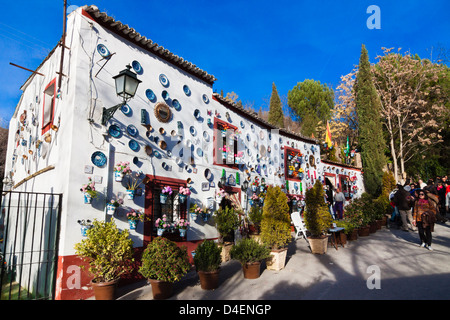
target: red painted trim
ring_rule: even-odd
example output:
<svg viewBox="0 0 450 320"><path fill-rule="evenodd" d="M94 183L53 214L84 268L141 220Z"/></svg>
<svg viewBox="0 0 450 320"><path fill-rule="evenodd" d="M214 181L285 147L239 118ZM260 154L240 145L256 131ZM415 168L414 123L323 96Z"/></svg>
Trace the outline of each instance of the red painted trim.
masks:
<svg viewBox="0 0 450 320"><path fill-rule="evenodd" d="M45 87L44 91L44 95L42 110L42 134L46 133L51 127L54 122L54 118L56 99L56 78L55 78ZM44 116L46 103L46 99L48 95L48 94L45 93L50 86L54 85L53 95L52 99L53 101L51 114L51 118L50 122L46 123L43 121L45 121Z"/></svg>
<svg viewBox="0 0 450 320"><path fill-rule="evenodd" d="M218 129L218 124L224 125L229 127L236 131L238 129L237 127L215 117L213 126L214 130L213 141L213 165L229 168L238 170L240 165L236 164L229 164L217 163L216 152L217 147L217 143L219 136L219 132L222 131ZM234 142L237 144L237 141Z"/></svg>
<svg viewBox="0 0 450 320"><path fill-rule="evenodd" d="M94 21L95 21L93 17L87 13L84 9L82 9L81 14L86 17Z"/></svg>

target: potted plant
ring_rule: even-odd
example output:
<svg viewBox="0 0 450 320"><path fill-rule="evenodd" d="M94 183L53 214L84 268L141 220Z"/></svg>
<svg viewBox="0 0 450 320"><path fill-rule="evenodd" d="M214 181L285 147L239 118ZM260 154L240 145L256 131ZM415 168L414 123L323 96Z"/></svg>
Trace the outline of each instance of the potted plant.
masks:
<svg viewBox="0 0 450 320"><path fill-rule="evenodd" d="M180 203L184 203L189 195L191 194L191 192L189 187L184 187L180 186L179 191L179 199Z"/></svg>
<svg viewBox="0 0 450 320"><path fill-rule="evenodd" d="M90 204L93 198L96 198L98 193L95 189L95 182L93 182L91 177L88 177L88 183L83 185L82 186L80 190L84 195L84 203L86 204Z"/></svg>
<svg viewBox="0 0 450 320"><path fill-rule="evenodd" d="M217 229L219 233L219 244L223 247L222 254L222 258L223 262L230 260L229 251L234 241L234 233L236 229L239 225L239 219L237 214L233 208L229 207L224 207L214 212L214 219Z"/></svg>
<svg viewBox="0 0 450 320"><path fill-rule="evenodd" d="M128 179L127 188L127 195L130 200L134 199L135 193L140 184L141 184L146 180L145 176L144 178L140 180L142 173L141 171L137 172L133 174L131 170L127 172Z"/></svg>
<svg viewBox="0 0 450 320"><path fill-rule="evenodd" d="M124 175L130 173L131 171L130 167L129 166L130 163L128 162L118 162L114 167L114 177L115 181L120 182L122 181Z"/></svg>
<svg viewBox="0 0 450 320"><path fill-rule="evenodd" d="M176 221L174 225L175 229L178 229L180 234L180 237L185 237L187 228L188 228L190 224L187 220L183 219L178 220L180 221Z"/></svg>
<svg viewBox="0 0 450 320"><path fill-rule="evenodd" d="M170 223L168 220L166 215L165 214L161 217L163 218L158 218L155 222L155 226L157 229L157 234L158 236L162 236L165 230L169 228L170 227Z"/></svg>
<svg viewBox="0 0 450 320"><path fill-rule="evenodd" d="M271 250L272 259L266 261L267 268L270 270L280 270L284 268L287 251L287 245L291 240L291 221L289 212L288 199L286 195L279 186L269 186L266 195L266 199L264 204L261 225L261 239Z"/></svg>
<svg viewBox="0 0 450 320"><path fill-rule="evenodd" d="M325 196L322 184L318 179L313 187L307 190L305 196L306 206L304 216L306 229L312 234L308 238L312 253L317 254L323 254L327 252L328 236L328 230L332 222L332 218L329 212L329 210L325 202Z"/></svg>
<svg viewBox="0 0 450 320"><path fill-rule="evenodd" d="M81 233L83 237L86 237L87 235L87 230L91 228L92 226L92 222L89 220L78 220L77 223L81 225Z"/></svg>
<svg viewBox="0 0 450 320"><path fill-rule="evenodd" d="M221 257L222 248L218 244L211 240L205 240L199 245L197 247L194 257L194 262L200 281L202 289L207 290L212 290L217 288L219 284L220 265L222 261L222 255Z"/></svg>
<svg viewBox="0 0 450 320"><path fill-rule="evenodd" d="M249 238L244 238L232 247L230 253L231 258L237 260L241 263L243 271L244 278L249 279L254 279L259 278L260 274L260 266L262 260L267 259L271 257L271 251L266 245L259 243L253 239Z"/></svg>
<svg viewBox="0 0 450 320"><path fill-rule="evenodd" d="M257 194L255 193L253 193L249 201L250 205L252 206L257 204L258 201L259 203L259 198Z"/></svg>
<svg viewBox="0 0 450 320"><path fill-rule="evenodd" d="M252 225L253 229L250 235L250 237L255 238L259 238L259 237L261 230L261 222L262 218L263 210L262 208L258 206L253 206L255 207L251 207L249 214L249 218Z"/></svg>
<svg viewBox="0 0 450 320"><path fill-rule="evenodd" d="M127 229L122 231L117 228L113 217L110 222L106 222L94 220L91 228L86 233L86 238L79 243L75 244L75 253L89 263L89 272L93 277L91 284L94 290L96 300L113 300L115 295L115 289L121 275L131 271L131 264L133 261L133 242L129 237L129 233Z"/></svg>
<svg viewBox="0 0 450 320"><path fill-rule="evenodd" d="M196 204L191 203L190 208L190 214L192 219L195 220L197 219L198 215L202 213L202 208L200 207Z"/></svg>
<svg viewBox="0 0 450 320"><path fill-rule="evenodd" d="M172 190L170 186L165 186L162 190L160 194L160 203L165 204L169 195L171 195L173 191Z"/></svg>
<svg viewBox="0 0 450 320"><path fill-rule="evenodd" d="M136 210L132 209L126 214L129 224L130 230L135 230L139 221L143 221L144 217L144 214L141 209Z"/></svg>
<svg viewBox="0 0 450 320"><path fill-rule="evenodd" d="M220 204L223 198L228 195L226 191L223 189L221 187L217 193L215 198L216 202Z"/></svg>
<svg viewBox="0 0 450 320"><path fill-rule="evenodd" d="M142 264L138 272L149 281L151 285L154 299L168 299L173 293L173 283L180 280L182 277L190 271L191 266L188 259L187 251L185 246L178 247L175 242L169 240L163 237L159 237L150 242L149 244L142 254Z"/></svg>
<svg viewBox="0 0 450 320"><path fill-rule="evenodd" d="M112 199L111 200L107 205L107 212L105 212L109 215L114 215L115 212L117 208L123 204L123 200L121 199L116 199L118 200Z"/></svg>

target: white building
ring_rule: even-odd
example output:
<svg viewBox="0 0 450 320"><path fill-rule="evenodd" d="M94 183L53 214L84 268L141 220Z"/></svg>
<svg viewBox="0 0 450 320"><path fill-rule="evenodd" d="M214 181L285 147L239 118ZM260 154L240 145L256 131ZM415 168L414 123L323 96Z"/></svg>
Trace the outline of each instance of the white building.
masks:
<svg viewBox="0 0 450 320"><path fill-rule="evenodd" d="M51 238L57 249L57 268L53 268L55 273L56 299L76 299L89 297L93 291L88 289L89 277L77 267L81 263L74 250L74 244L83 240L78 220L111 219L106 212L106 203L113 198L122 198L124 203L113 215L120 229L130 228L125 214L131 209L141 209L151 221L140 223L130 233L137 251L142 250L156 235L155 221L164 211L172 220L189 219L191 224L184 238L175 233L165 235L187 247L190 253L202 239L216 239L218 234L212 220L191 219L187 210L192 203L213 209L218 207L214 200L225 175L225 190L237 198L245 212L252 192L249 184L257 178L269 185L283 186L289 195L301 194L319 178L322 182L327 175L335 186L348 178L356 177L357 196L363 190L361 169L321 161L318 141L272 126L251 113L213 92L214 77L141 35L131 28L101 12L94 6L84 6L68 15L66 45L63 62L61 87L58 91L62 47L58 44L22 87L23 93L11 122L5 174L12 191L63 194L58 200L59 214L48 229L60 231ZM120 103L121 99L116 95L114 77L128 65L141 82L133 99L117 110L104 127L102 123L103 108L108 109ZM129 161L133 173L142 172L141 178L146 178L132 201L126 197L127 177L120 182L115 181L113 169L116 163ZM88 182L90 176L95 183L99 196L86 205L80 187ZM161 205L159 198L160 190L169 185L175 191L167 205ZM13 240L9 238L5 243L5 258L7 263L19 259L11 253ZM180 203L177 192L180 187L190 187L191 194L185 203ZM53 204L44 210L45 220L56 211ZM36 272L23 266L22 270L38 279ZM297 159L299 164L295 174L289 175L290 166L294 167ZM30 225L18 231L19 236L29 233ZM249 182L248 190L241 189L245 181ZM7 196L2 206L8 210ZM298 175L299 167L303 169L303 178ZM11 208L10 217L17 217ZM228 153L223 153L224 144ZM225 128L228 134L222 136Z"/></svg>

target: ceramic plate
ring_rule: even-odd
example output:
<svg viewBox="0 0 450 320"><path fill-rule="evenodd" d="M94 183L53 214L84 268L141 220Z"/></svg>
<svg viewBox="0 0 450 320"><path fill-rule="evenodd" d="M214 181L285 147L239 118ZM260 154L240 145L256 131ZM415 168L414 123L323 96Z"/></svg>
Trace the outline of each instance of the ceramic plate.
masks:
<svg viewBox="0 0 450 320"><path fill-rule="evenodd" d="M106 163L106 158L105 154L99 151L92 153L91 159L92 163L98 167L103 167Z"/></svg>
<svg viewBox="0 0 450 320"><path fill-rule="evenodd" d="M102 44L100 44L97 46L97 50L99 54L103 57L107 57L110 56L110 53L106 46Z"/></svg>
<svg viewBox="0 0 450 320"><path fill-rule="evenodd" d="M246 126L245 125L243 121L240 121L240 125L242 129Z"/></svg>
<svg viewBox="0 0 450 320"><path fill-rule="evenodd" d="M129 115L131 113L131 109L126 103L125 105L121 107L121 111L126 115Z"/></svg>
<svg viewBox="0 0 450 320"><path fill-rule="evenodd" d="M122 132L120 128L116 125L111 125L108 130L109 133L112 137L117 138L121 135Z"/></svg>
<svg viewBox="0 0 450 320"><path fill-rule="evenodd" d="M201 157L203 156L203 152L201 148L197 148L197 154L200 158Z"/></svg>
<svg viewBox="0 0 450 320"><path fill-rule="evenodd" d="M190 130L190 132L192 136L195 136L196 134L196 130L193 125L192 127L191 125Z"/></svg>
<svg viewBox="0 0 450 320"><path fill-rule="evenodd" d="M161 74L160 73L159 79L160 83L165 87L167 87L169 85L169 81L167 77L165 76L167 75Z"/></svg>
<svg viewBox="0 0 450 320"><path fill-rule="evenodd" d="M135 60L132 62L132 66L136 73L140 75L143 73L143 69L139 62Z"/></svg>
<svg viewBox="0 0 450 320"><path fill-rule="evenodd" d="M178 100L177 99L173 99L172 102L172 106L177 110L179 110L181 106Z"/></svg>
<svg viewBox="0 0 450 320"><path fill-rule="evenodd" d="M209 143L210 136L209 138L209 134L205 131L203 133L203 137L207 143L208 141Z"/></svg>
<svg viewBox="0 0 450 320"><path fill-rule="evenodd" d="M146 91L146 95L149 100L153 102L156 98L156 96L152 90L151 89L147 89Z"/></svg>
<svg viewBox="0 0 450 320"><path fill-rule="evenodd" d="M206 103L209 103L209 100L207 95L205 94L203 94L202 99L203 97L203 101Z"/></svg>
<svg viewBox="0 0 450 320"><path fill-rule="evenodd" d="M183 88L184 93L188 96L190 96L191 92L189 87L186 85L184 85Z"/></svg>
<svg viewBox="0 0 450 320"><path fill-rule="evenodd" d="M138 129L133 125L129 125L127 128L127 131L129 135L135 137L138 133Z"/></svg>
<svg viewBox="0 0 450 320"><path fill-rule="evenodd" d="M129 142L129 146L131 150L136 151L140 150L139 149L139 145L136 140L131 139Z"/></svg>
<svg viewBox="0 0 450 320"><path fill-rule="evenodd" d="M162 93L162 96L164 100L168 100L170 98L169 94L165 89Z"/></svg>

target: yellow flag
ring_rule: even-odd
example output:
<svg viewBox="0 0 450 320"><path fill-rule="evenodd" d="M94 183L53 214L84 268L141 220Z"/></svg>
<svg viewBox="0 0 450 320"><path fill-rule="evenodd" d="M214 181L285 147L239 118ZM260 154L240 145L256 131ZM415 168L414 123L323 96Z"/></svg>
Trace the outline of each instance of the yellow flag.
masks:
<svg viewBox="0 0 450 320"><path fill-rule="evenodd" d="M325 142L326 142L328 147L331 147L332 145L331 136L331 132L329 127L329 123L327 120L327 124L326 133Z"/></svg>

